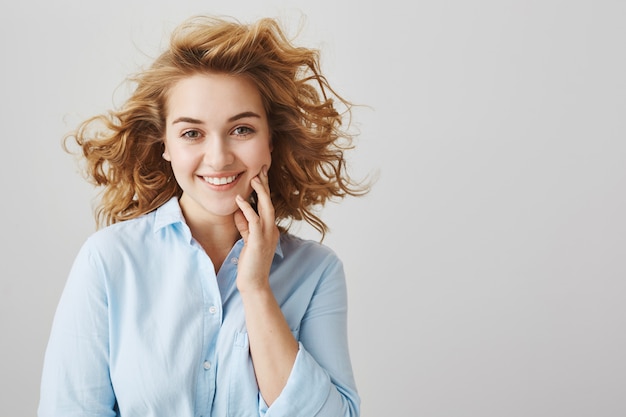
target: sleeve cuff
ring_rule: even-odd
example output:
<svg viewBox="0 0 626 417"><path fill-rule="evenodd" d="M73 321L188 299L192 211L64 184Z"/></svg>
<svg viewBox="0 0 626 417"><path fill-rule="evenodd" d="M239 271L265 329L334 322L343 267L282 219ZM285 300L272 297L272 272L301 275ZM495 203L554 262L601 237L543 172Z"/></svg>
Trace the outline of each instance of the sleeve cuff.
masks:
<svg viewBox="0 0 626 417"><path fill-rule="evenodd" d="M328 375L318 364L304 348L301 342L299 342L299 349L290 375L286 385L280 395L269 408L259 393L259 415L269 417L291 416L298 415L308 415L312 416L316 415L326 402L332 384Z"/></svg>

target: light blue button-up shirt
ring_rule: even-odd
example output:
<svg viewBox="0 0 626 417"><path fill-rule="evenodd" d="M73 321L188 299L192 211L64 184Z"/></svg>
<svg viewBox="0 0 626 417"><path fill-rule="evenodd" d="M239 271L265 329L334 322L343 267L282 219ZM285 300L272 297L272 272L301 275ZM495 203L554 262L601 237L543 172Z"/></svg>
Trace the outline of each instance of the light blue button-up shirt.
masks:
<svg viewBox="0 0 626 417"><path fill-rule="evenodd" d="M271 287L293 334L299 342L299 350L291 374L281 394L269 408L259 393L250 356L242 301L236 287L237 261L244 241L237 241L216 276L211 260L191 235L182 215L177 199L173 199L152 213L104 228L89 237L76 257L56 312L44 362L38 416L43 417L103 416L142 417L230 416L309 417L359 416L359 401L348 353L346 287L342 264L333 251L319 243L283 233L277 246L270 274Z"/></svg>

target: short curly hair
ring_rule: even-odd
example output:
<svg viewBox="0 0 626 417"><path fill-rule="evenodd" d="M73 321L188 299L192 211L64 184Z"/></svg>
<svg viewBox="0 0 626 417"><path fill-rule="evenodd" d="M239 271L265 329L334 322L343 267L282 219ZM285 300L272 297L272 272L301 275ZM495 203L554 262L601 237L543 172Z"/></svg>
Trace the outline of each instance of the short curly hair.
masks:
<svg viewBox="0 0 626 417"><path fill-rule="evenodd" d="M95 214L97 225L102 226L137 217L154 210L173 197L182 195L182 190L173 177L171 166L162 158L167 98L171 88L178 80L200 73L215 72L247 77L254 82L260 93L267 116L273 143L272 168L269 172L269 182L277 223L283 231L287 231L294 221L304 220L324 236L329 227L315 214L315 209L323 205L330 199L362 195L369 189L365 184L356 182L348 175L344 151L353 148L353 137L343 126L351 114L352 104L337 94L320 71L319 50L293 46L276 19L263 18L251 24L209 16L194 16L177 27L172 34L169 47L145 70L129 78L135 88L121 108L85 120L64 139L73 138L83 152L85 176L95 185L103 188Z"/></svg>

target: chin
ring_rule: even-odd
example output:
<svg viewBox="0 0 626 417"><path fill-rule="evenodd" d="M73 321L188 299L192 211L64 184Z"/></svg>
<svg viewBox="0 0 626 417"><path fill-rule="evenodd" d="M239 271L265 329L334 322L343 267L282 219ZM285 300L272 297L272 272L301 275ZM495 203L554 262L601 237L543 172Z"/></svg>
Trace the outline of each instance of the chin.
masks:
<svg viewBox="0 0 626 417"><path fill-rule="evenodd" d="M204 207L207 212L212 214L216 216L225 217L234 215L235 212L239 210L239 207L235 204L231 204L233 205L216 207L215 206L211 207Z"/></svg>

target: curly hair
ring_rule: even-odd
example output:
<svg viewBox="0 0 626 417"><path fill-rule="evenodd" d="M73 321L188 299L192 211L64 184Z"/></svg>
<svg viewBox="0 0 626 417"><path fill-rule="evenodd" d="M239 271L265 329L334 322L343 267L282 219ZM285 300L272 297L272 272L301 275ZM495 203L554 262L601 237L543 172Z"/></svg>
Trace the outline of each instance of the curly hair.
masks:
<svg viewBox="0 0 626 417"><path fill-rule="evenodd" d="M263 18L251 24L209 16L194 16L184 22L173 31L168 49L155 60L150 67L128 79L136 86L121 108L88 119L64 139L73 138L83 152L85 176L95 185L103 188L95 214L97 226L102 226L137 217L152 211L173 197L182 195L182 190L173 177L171 165L162 158L168 92L177 81L198 73L215 72L247 77L254 82L260 93L268 119L273 148L269 182L277 223L283 231L287 231L294 221L304 220L324 236L329 228L314 211L331 199L363 195L368 191L368 186L354 181L348 173L344 151L353 149L353 136L342 126L351 113L352 104L337 94L320 71L319 50L293 46L275 19ZM337 105L343 106L340 113Z"/></svg>

